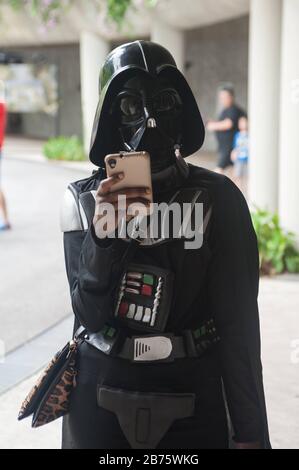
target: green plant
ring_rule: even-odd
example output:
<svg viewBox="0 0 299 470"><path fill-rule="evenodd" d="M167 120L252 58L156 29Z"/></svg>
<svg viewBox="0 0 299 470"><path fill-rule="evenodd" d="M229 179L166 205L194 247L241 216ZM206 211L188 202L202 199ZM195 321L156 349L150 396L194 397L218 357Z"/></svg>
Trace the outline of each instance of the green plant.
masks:
<svg viewBox="0 0 299 470"><path fill-rule="evenodd" d="M77 4L77 0L0 0L0 5L8 5L15 10L26 10L33 16L39 19L43 26L50 28L54 27L58 23L65 12ZM137 4L137 0L94 0L97 7L100 11L102 8L106 8L107 17L121 27L124 21L129 8L137 8L138 4L140 5L144 4L145 6L150 8L155 6L158 0L139 0Z"/></svg>
<svg viewBox="0 0 299 470"><path fill-rule="evenodd" d="M128 9L131 5L132 4L132 0L107 0L107 15L120 26L122 23L124 19Z"/></svg>
<svg viewBox="0 0 299 470"><path fill-rule="evenodd" d="M285 231L281 226L278 215L258 208L252 213L253 224L257 235L260 257L261 272L264 274L277 274L287 271L293 273L299 273L299 253L295 245L295 238L293 233Z"/></svg>
<svg viewBox="0 0 299 470"><path fill-rule="evenodd" d="M136 0L106 0L107 4L107 16L119 26L117 27L121 27L125 19L127 12L129 8L136 9L138 4ZM139 6L143 4L144 5L149 8L154 8L159 0L139 0Z"/></svg>
<svg viewBox="0 0 299 470"><path fill-rule="evenodd" d="M79 138L75 136L69 137L59 136L61 137L50 138L44 145L43 150L44 154L48 159L55 160L80 161L86 160L86 157L82 143Z"/></svg>
<svg viewBox="0 0 299 470"><path fill-rule="evenodd" d="M76 0L10 0L0 0L0 4L8 5L16 11L27 11L34 17L38 18L41 23L46 27L51 28L55 26L59 21L61 17L67 10L75 4Z"/></svg>

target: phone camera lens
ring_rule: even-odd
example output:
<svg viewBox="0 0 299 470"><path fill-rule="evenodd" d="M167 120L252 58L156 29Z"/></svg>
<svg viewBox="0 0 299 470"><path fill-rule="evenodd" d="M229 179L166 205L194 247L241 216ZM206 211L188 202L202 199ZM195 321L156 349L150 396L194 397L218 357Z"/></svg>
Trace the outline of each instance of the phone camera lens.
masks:
<svg viewBox="0 0 299 470"><path fill-rule="evenodd" d="M109 165L113 170L116 166L117 162L115 159L111 159L110 161L109 159Z"/></svg>

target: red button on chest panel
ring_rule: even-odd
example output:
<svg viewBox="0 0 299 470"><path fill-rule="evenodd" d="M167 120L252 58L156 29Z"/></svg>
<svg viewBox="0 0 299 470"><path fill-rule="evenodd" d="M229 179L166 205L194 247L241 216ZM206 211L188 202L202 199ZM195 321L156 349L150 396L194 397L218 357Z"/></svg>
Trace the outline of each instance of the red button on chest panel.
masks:
<svg viewBox="0 0 299 470"><path fill-rule="evenodd" d="M152 294L152 287L148 285L143 285L142 287L141 294L147 296L151 296Z"/></svg>
<svg viewBox="0 0 299 470"><path fill-rule="evenodd" d="M121 302L121 304L120 304L118 312L121 317L125 317L128 311L129 307L129 306L127 302Z"/></svg>

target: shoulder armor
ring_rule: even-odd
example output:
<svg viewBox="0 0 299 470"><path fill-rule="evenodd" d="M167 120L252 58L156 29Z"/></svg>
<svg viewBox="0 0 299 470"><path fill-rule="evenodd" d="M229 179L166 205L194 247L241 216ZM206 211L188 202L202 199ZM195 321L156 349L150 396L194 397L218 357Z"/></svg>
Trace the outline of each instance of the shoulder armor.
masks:
<svg viewBox="0 0 299 470"><path fill-rule="evenodd" d="M64 195L61 207L60 216L60 222L61 232L87 231L90 225L94 211L96 191L92 190L79 194L72 185L69 185Z"/></svg>

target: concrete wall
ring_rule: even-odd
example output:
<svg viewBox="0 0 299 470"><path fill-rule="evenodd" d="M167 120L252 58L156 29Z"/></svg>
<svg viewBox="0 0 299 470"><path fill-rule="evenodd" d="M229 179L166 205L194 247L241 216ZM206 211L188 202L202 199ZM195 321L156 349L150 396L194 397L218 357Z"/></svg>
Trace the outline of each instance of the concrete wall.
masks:
<svg viewBox="0 0 299 470"><path fill-rule="evenodd" d="M216 96L219 83L228 81L234 84L238 103L247 109L248 64L249 17L245 16L240 18L191 31L186 33L186 76L197 98L203 117L204 121L210 118L215 118L217 114L217 101ZM216 148L216 142L213 135L207 133L204 149L208 151L214 151Z"/></svg>
<svg viewBox="0 0 299 470"><path fill-rule="evenodd" d="M80 79L80 66L79 45L65 45L53 46L14 48L13 51L17 53L23 58L24 62L31 62L35 61L37 57L41 57L50 64L56 64L58 67L58 77L60 101L60 106L57 116L53 117L43 113L38 113L22 114L22 128L21 133L27 136L39 138L46 138L56 135L74 135L82 136L82 123ZM6 48L4 51L11 50Z"/></svg>

